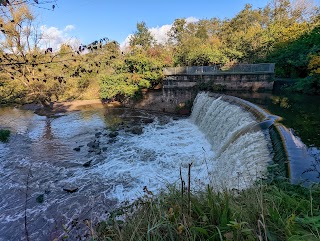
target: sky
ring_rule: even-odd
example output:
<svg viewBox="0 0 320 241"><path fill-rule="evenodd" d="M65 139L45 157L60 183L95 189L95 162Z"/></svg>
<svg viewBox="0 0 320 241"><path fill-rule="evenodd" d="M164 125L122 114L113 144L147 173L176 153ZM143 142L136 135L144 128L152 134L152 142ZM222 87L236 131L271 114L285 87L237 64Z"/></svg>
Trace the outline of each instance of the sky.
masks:
<svg viewBox="0 0 320 241"><path fill-rule="evenodd" d="M249 3L255 8L263 8L268 2L268 0L191 0L160 0L156 1L140 0L74 0L58 0L54 11L38 8L34 9L41 30L47 37L45 44L49 47L54 47L58 46L61 41L77 44L79 40L83 44L87 44L105 37L118 42L123 45L128 41L128 36L134 33L138 22L144 21L150 29L153 35L158 39L164 41L165 32L170 28L174 20L178 18L186 18L191 22L200 19L210 19L214 17L222 19L227 18L231 18L244 8L245 4ZM49 4L48 8L52 7Z"/></svg>

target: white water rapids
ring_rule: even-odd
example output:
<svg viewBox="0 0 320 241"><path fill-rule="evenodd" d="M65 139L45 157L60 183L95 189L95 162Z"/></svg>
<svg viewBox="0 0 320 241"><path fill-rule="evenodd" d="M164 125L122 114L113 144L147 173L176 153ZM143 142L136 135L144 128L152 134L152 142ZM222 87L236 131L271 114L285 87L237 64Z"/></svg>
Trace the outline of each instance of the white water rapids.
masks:
<svg viewBox="0 0 320 241"><path fill-rule="evenodd" d="M191 117L176 119L143 111L121 110L86 110L66 114L56 118L41 117L25 111L14 109L1 114L0 126L11 129L13 133L9 143L0 144L0 185L0 240L24 240L24 215L26 211L30 240L51 240L62 237L65 229L70 230L70 238L83 233L83 227L78 232L76 227L86 219L96 221L103 220L111 210L124 201L131 201L142 195L144 186L155 194L168 185L180 183L179 171L181 166L184 180L187 180L188 163L193 163L191 171L193 189L198 189L208 184L216 188L244 188L248 186L262 174L271 158L266 135L261 131L251 129L257 122L251 114L235 104L231 104L219 98L213 98L202 92L196 97ZM141 125L144 132L140 135L133 134L130 130L133 118L140 123L146 118L153 119L152 123ZM110 138L110 119L121 120L125 127L118 130L118 135L114 138ZM100 153L90 152L87 142L98 141L101 149ZM67 193L63 188L78 188L77 192ZM43 195L44 199L43 203L36 202L39 195ZM90 160L92 164L87 168L82 165ZM79 152L72 149L79 146L81 147Z"/></svg>

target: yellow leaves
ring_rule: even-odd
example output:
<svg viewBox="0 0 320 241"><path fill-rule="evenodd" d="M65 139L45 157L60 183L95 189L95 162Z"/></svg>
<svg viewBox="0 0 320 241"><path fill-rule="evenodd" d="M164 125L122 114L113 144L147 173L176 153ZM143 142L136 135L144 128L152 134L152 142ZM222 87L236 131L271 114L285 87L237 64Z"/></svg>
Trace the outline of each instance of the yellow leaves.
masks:
<svg viewBox="0 0 320 241"><path fill-rule="evenodd" d="M320 55L312 55L308 66L308 69L310 69L312 73L320 74Z"/></svg>
<svg viewBox="0 0 320 241"><path fill-rule="evenodd" d="M174 214L174 210L171 206L168 211L168 215L171 216Z"/></svg>
<svg viewBox="0 0 320 241"><path fill-rule="evenodd" d="M211 37L210 37L209 41L210 45L217 46L217 47L221 46L221 41L217 36L213 36Z"/></svg>
<svg viewBox="0 0 320 241"><path fill-rule="evenodd" d="M183 224L179 224L177 229L177 233L180 234L182 234L185 230L185 226Z"/></svg>
<svg viewBox="0 0 320 241"><path fill-rule="evenodd" d="M141 74L133 73L133 75L132 73L130 77L132 78L128 78L134 83L139 83L141 81L142 77L142 75Z"/></svg>

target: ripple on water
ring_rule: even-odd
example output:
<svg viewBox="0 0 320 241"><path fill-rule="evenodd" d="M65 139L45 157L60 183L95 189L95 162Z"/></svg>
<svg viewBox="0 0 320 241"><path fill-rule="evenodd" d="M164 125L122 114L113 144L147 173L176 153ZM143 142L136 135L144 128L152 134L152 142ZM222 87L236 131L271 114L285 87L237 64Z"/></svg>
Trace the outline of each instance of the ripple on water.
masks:
<svg viewBox="0 0 320 241"><path fill-rule="evenodd" d="M170 183L179 183L179 170L182 165L183 176L186 181L188 163L193 162L193 170L194 183L205 182L208 168L206 161L214 156L210 145L199 130L187 119L165 121L148 113L147 117L155 119L153 123L142 125L144 129L142 135L135 135L124 130L119 130L119 135L115 138L115 142L108 143L110 130L106 129L105 115L99 111L69 113L57 118L47 118L32 116L24 122L28 127L7 144L0 144L0 155L3 160L0 164L1 172L0 181L6 185L0 186L1 197L0 202L0 240L20 240L24 233L23 229L26 192L26 180L29 180L27 197L28 201L26 210L29 222L29 233L33 240L39 240L54 239L63 233L63 224L70 228L74 219L82 220L86 218L97 220L105 218L107 212L121 202L127 200L131 201L143 194L143 187L147 186L149 190L156 193ZM99 139L100 147L107 147L107 151L97 155L88 152L87 142ZM126 115L135 117L134 122L138 121L143 116L143 112ZM70 194L63 190L65 188L78 188L77 192ZM90 160L94 163L87 169L81 165ZM39 195L43 195L45 201L39 204L36 200ZM131 118L122 113L124 120L131 124ZM82 146L78 153L72 149L78 146ZM95 137L96 131L102 132L101 137Z"/></svg>

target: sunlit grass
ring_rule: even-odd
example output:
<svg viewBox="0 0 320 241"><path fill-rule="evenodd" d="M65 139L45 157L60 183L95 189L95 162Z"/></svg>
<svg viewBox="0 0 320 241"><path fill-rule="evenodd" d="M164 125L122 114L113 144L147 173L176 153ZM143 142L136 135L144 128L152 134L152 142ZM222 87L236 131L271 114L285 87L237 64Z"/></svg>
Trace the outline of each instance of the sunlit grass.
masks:
<svg viewBox="0 0 320 241"><path fill-rule="evenodd" d="M99 223L96 229L96 240L320 240L320 234L320 189L319 185L307 188L283 182L269 184L259 183L246 190L238 191L216 191L209 187L202 191L190 193L190 198L175 187L170 187L167 191L155 196L147 192L144 197L133 204L114 211L107 221Z"/></svg>

